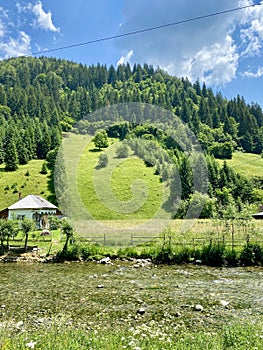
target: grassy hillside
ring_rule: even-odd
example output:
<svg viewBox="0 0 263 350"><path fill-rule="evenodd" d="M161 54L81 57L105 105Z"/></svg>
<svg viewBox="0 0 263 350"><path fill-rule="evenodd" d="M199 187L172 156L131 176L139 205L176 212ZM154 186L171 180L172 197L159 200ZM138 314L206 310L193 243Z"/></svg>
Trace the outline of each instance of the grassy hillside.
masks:
<svg viewBox="0 0 263 350"><path fill-rule="evenodd" d="M50 190L50 183L49 174L46 175L40 174L41 168L44 160L33 160L25 165L21 165L17 171L11 172L6 172L4 169L4 165L0 165L0 210L1 210L9 206L18 200L19 192L24 197L29 194L33 194L40 195L47 199L52 201L54 198Z"/></svg>
<svg viewBox="0 0 263 350"><path fill-rule="evenodd" d="M153 217L161 206L163 201L163 196L165 191L164 186L160 181L160 177L154 174L155 169L151 167L146 167L144 161L132 155L126 159L118 159L115 154L117 143L112 144L110 148L106 151L109 159L109 163L107 167L100 169L95 169L101 152L95 151L93 142L90 142L82 154L78 166L77 175L78 189L81 198L88 212L97 219L102 220L137 219L145 219Z"/></svg>
<svg viewBox="0 0 263 350"><path fill-rule="evenodd" d="M234 170L250 178L255 177L263 178L263 159L260 155L248 153L239 152L235 152L231 160L227 160L227 164L234 168ZM222 164L223 164L223 160L218 161Z"/></svg>

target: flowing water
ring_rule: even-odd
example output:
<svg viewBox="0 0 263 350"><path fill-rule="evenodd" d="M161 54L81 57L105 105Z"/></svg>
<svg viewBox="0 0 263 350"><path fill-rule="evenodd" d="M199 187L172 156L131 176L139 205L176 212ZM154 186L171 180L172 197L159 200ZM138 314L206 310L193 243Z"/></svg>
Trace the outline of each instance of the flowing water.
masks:
<svg viewBox="0 0 263 350"><path fill-rule="evenodd" d="M114 326L119 328L141 324L153 320L157 322L168 322L171 327L181 326L194 329L217 328L229 323L239 321L249 321L256 322L263 319L263 268L213 268L201 266L164 266L148 265L141 267L136 262L125 262L115 261L110 265L103 265L95 263L35 264L21 263L6 263L0 265L0 326L23 324L24 328L33 330L53 322L62 322L78 327L84 327L88 329L107 329ZM140 309L144 311L142 316L138 313Z"/></svg>

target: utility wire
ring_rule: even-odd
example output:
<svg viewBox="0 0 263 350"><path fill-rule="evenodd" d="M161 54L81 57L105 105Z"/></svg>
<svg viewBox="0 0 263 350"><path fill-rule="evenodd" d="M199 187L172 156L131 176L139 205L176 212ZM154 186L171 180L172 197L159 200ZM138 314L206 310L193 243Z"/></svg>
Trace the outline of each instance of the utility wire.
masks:
<svg viewBox="0 0 263 350"><path fill-rule="evenodd" d="M156 30L170 27L190 22L200 20L217 16L229 13L238 11L260 5L261 4L254 4L250 5L244 6L230 9L209 14L205 15L202 15L183 20L168 23L152 27L137 30L121 34L115 35L99 38L85 42L73 44L68 45L52 49L42 50L44 51L36 52L32 53L32 55L38 55L72 48L84 46L96 43L117 39L129 36L136 35Z"/></svg>

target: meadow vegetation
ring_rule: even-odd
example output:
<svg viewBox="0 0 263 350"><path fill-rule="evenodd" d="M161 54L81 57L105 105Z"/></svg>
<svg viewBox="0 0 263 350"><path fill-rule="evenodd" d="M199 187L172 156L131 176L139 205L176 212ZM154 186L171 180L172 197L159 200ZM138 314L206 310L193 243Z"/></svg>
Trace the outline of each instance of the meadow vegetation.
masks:
<svg viewBox="0 0 263 350"><path fill-rule="evenodd" d="M1 193L0 200L0 210L1 210L9 206L18 201L19 197L19 192L22 197L24 197L29 194L37 194L42 196L49 200L54 201L53 185L52 180L50 177L50 173L47 169L47 174L41 174L41 170L45 160L31 160L25 165L21 165L16 171L8 172L4 172L4 165L0 163L0 189Z"/></svg>

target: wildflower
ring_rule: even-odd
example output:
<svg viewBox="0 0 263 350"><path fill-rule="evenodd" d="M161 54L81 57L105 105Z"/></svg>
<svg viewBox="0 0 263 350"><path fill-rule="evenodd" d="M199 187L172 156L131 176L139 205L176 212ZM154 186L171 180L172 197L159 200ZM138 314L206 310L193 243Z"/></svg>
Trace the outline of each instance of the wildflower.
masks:
<svg viewBox="0 0 263 350"><path fill-rule="evenodd" d="M23 326L23 321L19 321L18 323L17 321L16 327L17 329L21 329L22 324Z"/></svg>
<svg viewBox="0 0 263 350"><path fill-rule="evenodd" d="M34 349L34 348L36 344L36 342L35 342L31 340L31 341L25 344L26 346L27 347L33 349Z"/></svg>

